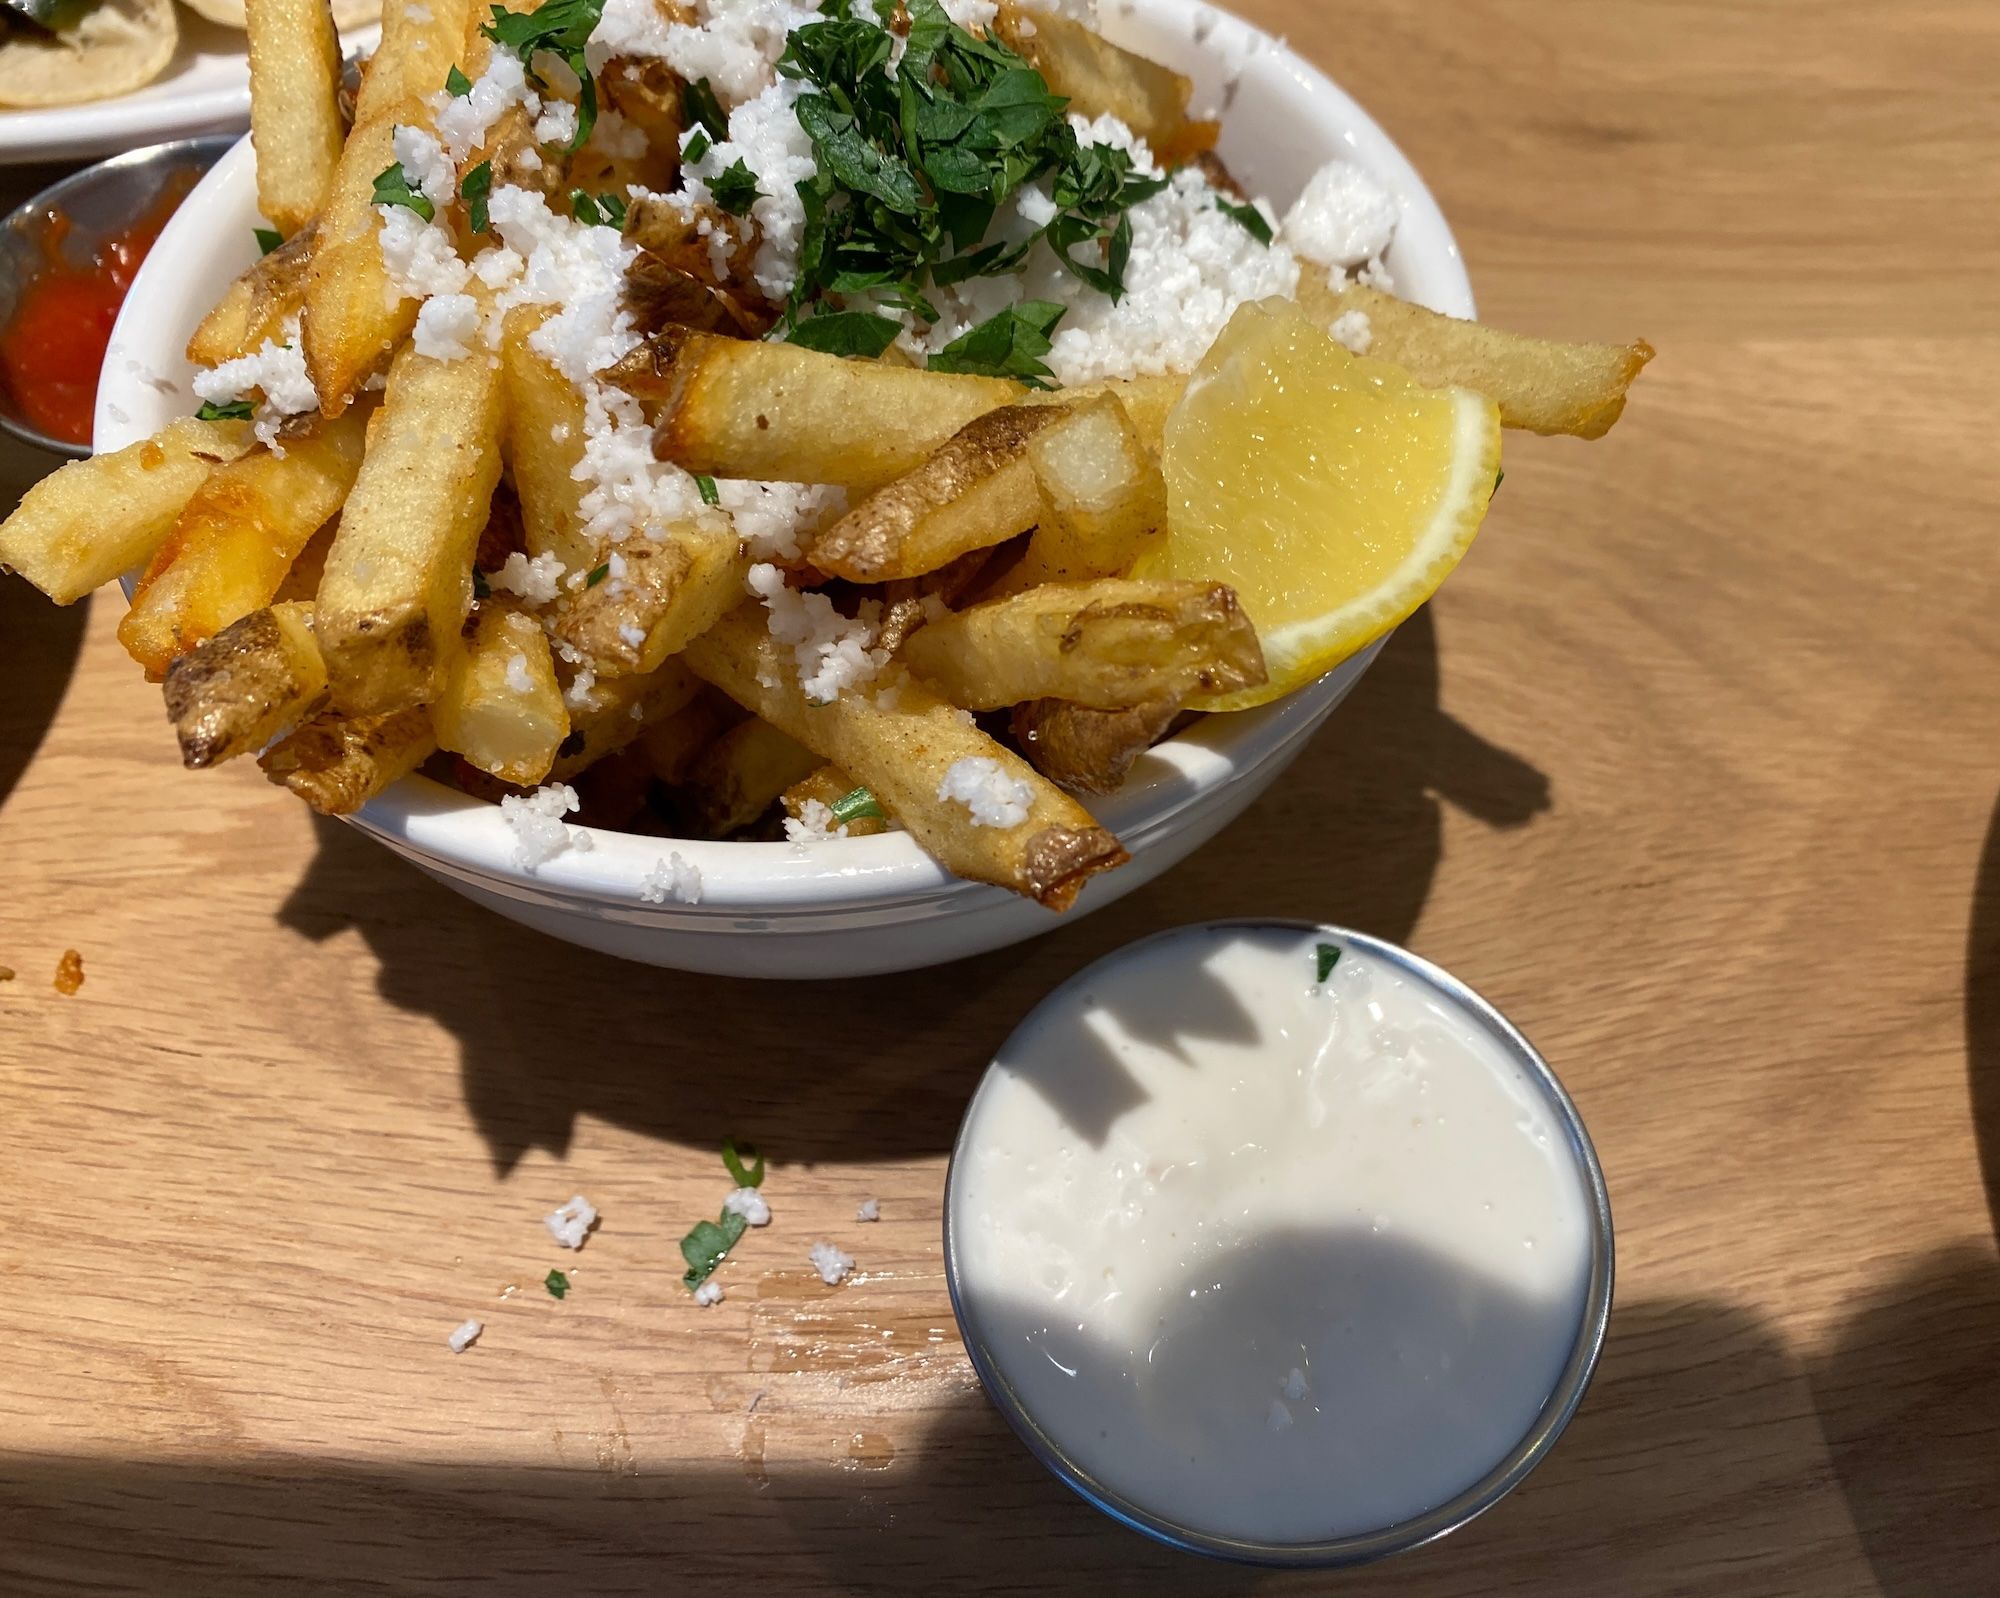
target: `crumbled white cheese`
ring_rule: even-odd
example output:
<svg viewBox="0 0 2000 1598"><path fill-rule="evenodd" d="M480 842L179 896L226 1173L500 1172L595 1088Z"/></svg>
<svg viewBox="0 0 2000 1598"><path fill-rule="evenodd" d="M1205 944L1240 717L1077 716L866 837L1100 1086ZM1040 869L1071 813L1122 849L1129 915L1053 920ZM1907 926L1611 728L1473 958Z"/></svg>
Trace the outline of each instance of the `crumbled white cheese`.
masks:
<svg viewBox="0 0 2000 1598"><path fill-rule="evenodd" d="M587 832L567 826L560 818L581 806L574 788L562 783L550 783L525 796L503 795L499 805L503 816L515 833L514 862L530 872L572 847L582 851L592 847Z"/></svg>
<svg viewBox="0 0 2000 1598"><path fill-rule="evenodd" d="M543 1218L554 1240L563 1247L574 1250L581 1248L587 1236L599 1219L599 1213L583 1194L577 1194Z"/></svg>
<svg viewBox="0 0 2000 1598"><path fill-rule="evenodd" d="M558 597L565 569L560 558L551 550L531 558L518 550L510 553L501 567L487 576L489 589L516 593L533 606L545 605Z"/></svg>
<svg viewBox="0 0 2000 1598"><path fill-rule="evenodd" d="M510 655L505 668L504 679L508 689L519 694L529 694L535 690L535 681L529 670L526 656L519 651Z"/></svg>
<svg viewBox="0 0 2000 1598"><path fill-rule="evenodd" d="M701 872L676 851L660 861L641 878L641 899L650 903L663 903L670 899L687 904L699 903L702 892Z"/></svg>
<svg viewBox="0 0 2000 1598"><path fill-rule="evenodd" d="M1366 355L1372 343L1372 327L1366 312L1351 309L1337 317L1328 330L1332 337L1356 355Z"/></svg>
<svg viewBox="0 0 2000 1598"><path fill-rule="evenodd" d="M1019 825L1028 818L1033 802L1033 789L1024 781L1007 776L996 759L982 756L963 756L947 769L936 793L941 802L957 801L967 806L974 826L1009 828Z"/></svg>
<svg viewBox="0 0 2000 1598"><path fill-rule="evenodd" d="M597 703L595 692L596 679L594 671L585 667L578 667L564 692L565 704L572 710L580 711L594 709Z"/></svg>
<svg viewBox="0 0 2000 1598"><path fill-rule="evenodd" d="M641 649L645 645L648 635L644 628L631 623L621 622L617 628L618 637L626 646L635 650Z"/></svg>
<svg viewBox="0 0 2000 1598"><path fill-rule="evenodd" d="M1281 239L1297 255L1324 266L1350 268L1378 259L1391 242L1400 215L1395 199L1358 164L1336 159L1319 168L1284 218Z"/></svg>
<svg viewBox="0 0 2000 1598"><path fill-rule="evenodd" d="M711 1277L702 1283L694 1290L693 1300L698 1306L709 1307L722 1302L725 1295L722 1286Z"/></svg>
<svg viewBox="0 0 2000 1598"><path fill-rule="evenodd" d="M459 257L450 230L435 221L426 222L419 214L404 206L379 205L374 208L380 220L378 241L390 287L397 300L462 292L470 271Z"/></svg>
<svg viewBox="0 0 2000 1598"><path fill-rule="evenodd" d="M393 151L408 184L419 191L439 210L445 209L457 196L457 179L454 165L434 135L421 127L397 124L392 133Z"/></svg>
<svg viewBox="0 0 2000 1598"><path fill-rule="evenodd" d="M476 301L468 293L438 295L425 301L419 311L414 330L413 345L419 355L441 360L462 359L470 353L470 341L480 330L480 312Z"/></svg>
<svg viewBox="0 0 2000 1598"><path fill-rule="evenodd" d="M995 0L943 0L943 9L953 22L969 31L986 29L997 16L999 8Z"/></svg>
<svg viewBox="0 0 2000 1598"><path fill-rule="evenodd" d="M483 1331L483 1323L475 1318L469 1318L454 1328L448 1336L447 1343L454 1353L462 1353L477 1340Z"/></svg>
<svg viewBox="0 0 2000 1598"><path fill-rule="evenodd" d="M889 660L889 652L872 647L879 629L880 603L864 601L854 619L842 616L824 594L790 589L779 567L761 562L749 568L748 587L763 600L769 612L769 629L773 640L792 649L801 689L809 701L824 704L836 700L845 689L869 681Z"/></svg>
<svg viewBox="0 0 2000 1598"><path fill-rule="evenodd" d="M740 159L757 178L761 197L752 203L749 215L757 228L758 245L751 272L762 293L782 303L796 278L798 250L805 226L804 204L796 192L797 184L812 177L817 170L811 141L799 123L794 107L803 87L799 80L777 79L729 113L729 138L714 142L700 160L683 168L683 182L695 202L709 199L709 182Z"/></svg>
<svg viewBox="0 0 2000 1598"><path fill-rule="evenodd" d="M593 73L615 56L661 57L685 81L707 79L726 109L754 94L767 82L792 30L824 19L806 0L692 0L691 4L667 8L652 0L608 0L585 52ZM668 20L671 15L692 20Z"/></svg>
<svg viewBox="0 0 2000 1598"><path fill-rule="evenodd" d="M483 143L492 127L512 106L523 105L532 117L540 109L539 97L527 83L524 65L513 52L503 49L492 50L487 66L463 96L453 96L441 88L428 97L440 145L455 163L463 163Z"/></svg>
<svg viewBox="0 0 2000 1598"><path fill-rule="evenodd" d="M856 1265L854 1259L833 1244L818 1240L810 1248L810 1261L824 1283L834 1286L842 1281Z"/></svg>
<svg viewBox="0 0 2000 1598"><path fill-rule="evenodd" d="M874 1222L880 1219L880 1210L879 1201L872 1197L861 1202L857 1208L856 1218L858 1222Z"/></svg>
<svg viewBox="0 0 2000 1598"><path fill-rule="evenodd" d="M651 145L643 128L627 119L614 109L606 107L600 111L586 148L610 157L627 160L637 160L647 155Z"/></svg>
<svg viewBox="0 0 2000 1598"><path fill-rule="evenodd" d="M563 101L555 101L546 106L534 124L534 137L538 143L567 146L575 136L579 114L576 106Z"/></svg>
<svg viewBox="0 0 2000 1598"><path fill-rule="evenodd" d="M768 1203L758 1188L745 1186L732 1190L724 1200L723 1210L741 1216L748 1226L757 1227L768 1225L771 1219L771 1213Z"/></svg>
<svg viewBox="0 0 2000 1598"><path fill-rule="evenodd" d="M267 445L273 444L284 418L318 410L319 400L306 368L296 315L283 324L279 340L266 339L255 352L195 373L191 386L197 399L223 404L258 390L262 397L255 410L254 432Z"/></svg>
<svg viewBox="0 0 2000 1598"><path fill-rule="evenodd" d="M787 839L797 848L803 850L813 845L849 836L846 824L834 826L831 808L818 799L808 799L802 804L799 817L785 817L784 828Z"/></svg>

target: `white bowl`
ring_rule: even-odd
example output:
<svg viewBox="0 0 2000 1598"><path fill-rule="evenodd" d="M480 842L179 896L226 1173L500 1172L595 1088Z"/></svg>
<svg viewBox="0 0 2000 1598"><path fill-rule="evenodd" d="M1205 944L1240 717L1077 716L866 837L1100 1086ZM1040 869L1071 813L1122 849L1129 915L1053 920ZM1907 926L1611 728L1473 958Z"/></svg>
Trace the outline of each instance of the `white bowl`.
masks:
<svg viewBox="0 0 2000 1598"><path fill-rule="evenodd" d="M668 840L598 831L590 852L569 851L531 873L512 863L513 835L494 807L420 776L402 780L352 818L355 825L461 893L517 921L586 947L655 965L740 976L823 978L920 968L1013 943L1060 925L1057 915L1009 892L952 878L903 833L837 841L803 852L788 844ZM1387 260L1401 293L1451 315L1472 315L1471 289L1450 229L1413 167L1360 106L1315 67L1242 20L1190 0L1103 0L1103 26L1116 40L1190 74L1197 82L1197 104L1225 107L1221 154L1247 187L1287 204L1327 158L1356 160L1395 193L1403 214ZM1069 916L1084 914L1146 883L1219 831L1277 778L1371 662L1379 644L1281 702L1246 713L1209 717L1143 756L1123 791L1090 807L1132 853L1130 864L1089 881ZM93 442L100 451L124 446L194 408L183 342L223 285L255 259L254 159L246 138L207 175L163 233L132 289L114 331L100 389ZM671 849L700 870L704 890L697 905L645 903L640 881Z"/></svg>

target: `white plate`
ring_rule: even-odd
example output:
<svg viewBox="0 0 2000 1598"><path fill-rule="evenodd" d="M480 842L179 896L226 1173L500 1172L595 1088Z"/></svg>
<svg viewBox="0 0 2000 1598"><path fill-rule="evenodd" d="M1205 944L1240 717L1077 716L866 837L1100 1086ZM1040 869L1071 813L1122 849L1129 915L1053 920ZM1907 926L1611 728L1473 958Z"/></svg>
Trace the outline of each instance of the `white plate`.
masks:
<svg viewBox="0 0 2000 1598"><path fill-rule="evenodd" d="M37 109L0 109L0 165L107 155L155 143L208 132L242 130L249 125L249 84L244 32L207 21L184 8L179 11L180 42L174 58L159 77L138 90L101 101ZM380 29L372 24L343 35L343 49L374 48Z"/></svg>

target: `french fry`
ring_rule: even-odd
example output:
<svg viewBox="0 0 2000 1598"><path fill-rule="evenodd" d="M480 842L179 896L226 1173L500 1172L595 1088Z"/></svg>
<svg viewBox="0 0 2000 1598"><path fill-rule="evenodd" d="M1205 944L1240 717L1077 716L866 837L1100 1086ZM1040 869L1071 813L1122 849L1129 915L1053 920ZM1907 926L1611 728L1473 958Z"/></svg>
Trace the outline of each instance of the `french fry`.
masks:
<svg viewBox="0 0 2000 1598"><path fill-rule="evenodd" d="M743 715L733 702L689 674L693 690L686 702L642 728L633 746L655 778L668 785L678 785L701 753ZM670 668L686 671L677 661L668 663Z"/></svg>
<svg viewBox="0 0 2000 1598"><path fill-rule="evenodd" d="M726 518L710 517L681 523L627 539L606 559L606 576L574 596L557 623L557 637L581 654L601 677L611 678L652 671L741 600L750 559Z"/></svg>
<svg viewBox="0 0 2000 1598"><path fill-rule="evenodd" d="M427 711L413 707L384 716L349 717L335 712L322 713L261 755L257 762L270 780L289 789L320 814L349 815L421 763L435 750L435 739Z"/></svg>
<svg viewBox="0 0 2000 1598"><path fill-rule="evenodd" d="M943 373L844 358L780 343L757 342L668 329L605 374L640 399L657 419L656 454L693 472L725 477L874 488L912 470L974 417L1018 399L1025 391L1009 379Z"/></svg>
<svg viewBox="0 0 2000 1598"><path fill-rule="evenodd" d="M318 594L316 629L337 706L351 716L378 716L426 702L452 655L463 647L459 632L470 609L472 552L487 518L500 470L501 382L496 365L480 358L433 360L407 347L392 366L384 403L370 425L368 448L331 548Z"/></svg>
<svg viewBox="0 0 2000 1598"><path fill-rule="evenodd" d="M786 789L821 766L820 759L788 735L753 715L712 742L689 767L682 782L690 816L702 836L722 838L751 825L767 812Z"/></svg>
<svg viewBox="0 0 2000 1598"><path fill-rule="evenodd" d="M643 736L649 726L673 717L704 691L701 683L678 657L647 674L596 683L578 705L570 705L570 731L560 747L551 777L561 781Z"/></svg>
<svg viewBox="0 0 2000 1598"><path fill-rule="evenodd" d="M1042 512L1022 559L1007 576L1005 590L1013 593L1050 582L1074 582L1123 574L1166 526L1166 493L1160 468L1119 399L1107 394L1079 406L1070 425L1045 431L1028 444L1028 458L1041 497Z"/></svg>
<svg viewBox="0 0 2000 1598"><path fill-rule="evenodd" d="M439 748L461 755L473 765L507 782L523 786L538 785L552 769L559 749L571 728L545 633L533 619L518 611L490 604L481 609L465 648L454 654L429 712Z"/></svg>
<svg viewBox="0 0 2000 1598"><path fill-rule="evenodd" d="M905 676L889 695L850 690L826 705L809 705L799 685L795 661L768 633L760 604L736 610L691 645L684 658L697 674L869 788L936 860L962 878L996 884L1031 897L1053 909L1067 908L1087 877L1126 861L1124 849L1077 804L1040 778L1024 761L983 734L954 708ZM974 825L967 805L938 796L949 770L965 757L991 759L1001 780L1021 783L1028 816L1012 827Z"/></svg>
<svg viewBox="0 0 2000 1598"><path fill-rule="evenodd" d="M1131 378L1102 380L1029 397L1029 402L1058 403L1078 405L1106 394L1118 400L1144 446L1157 457L1161 450L1167 418L1187 388L1187 374L1169 373Z"/></svg>
<svg viewBox="0 0 2000 1598"><path fill-rule="evenodd" d="M291 601L255 611L231 623L190 653L170 663L162 692L186 768L199 770L260 749L317 714L327 701L325 669L312 633L311 605Z"/></svg>
<svg viewBox="0 0 2000 1598"><path fill-rule="evenodd" d="M900 659L946 700L970 710L997 709L1040 698L1055 698L1101 709L1122 709L1162 699L1178 701L1193 693L1234 692L1266 681L1263 656L1252 624L1227 586L1200 582L1105 580L1090 583L1048 584L933 621L905 641Z"/></svg>
<svg viewBox="0 0 2000 1598"><path fill-rule="evenodd" d="M1301 281L1298 302L1323 327L1350 311L1366 315L1370 333L1367 355L1401 365L1426 385L1470 387L1497 402L1504 427L1590 439L1602 437L1622 415L1628 388L1655 353L1643 339L1624 345L1543 340L1445 316L1362 285L1333 290L1315 273L1307 273Z"/></svg>
<svg viewBox="0 0 2000 1598"><path fill-rule="evenodd" d="M156 435L114 452L71 463L27 489L14 512L0 524L0 568L17 572L58 604L66 605L151 559L192 497L217 467L242 455L254 441L249 424L237 421L208 422L186 418L171 422Z"/></svg>
<svg viewBox="0 0 2000 1598"><path fill-rule="evenodd" d="M1003 3L993 26L999 38L1040 72L1054 92L1068 98L1071 110L1091 118L1108 112L1118 117L1143 138L1163 166L1179 165L1215 145L1219 124L1188 117L1193 83L1183 75L1109 42L1086 24L1053 10L1009 2Z"/></svg>
<svg viewBox="0 0 2000 1598"><path fill-rule="evenodd" d="M159 681L172 661L231 623L272 602L292 563L320 527L339 510L352 487L362 461L364 424L357 410L287 443L282 456L261 448L216 469L194 494L152 559L117 630L120 641L153 681Z"/></svg>
<svg viewBox="0 0 2000 1598"><path fill-rule="evenodd" d="M212 310L199 322L186 347L187 358L196 365L211 366L255 353L267 341L280 341L283 326L302 310L317 233L316 227L308 224L234 280Z"/></svg>
<svg viewBox="0 0 2000 1598"><path fill-rule="evenodd" d="M581 392L527 342L548 312L541 307L517 307L507 318L501 348L506 417L504 449L520 504L524 541L531 557L552 552L568 571L587 570L598 564L593 542L585 535L580 507L582 487L573 473L583 454L585 407Z"/></svg>
<svg viewBox="0 0 2000 1598"><path fill-rule="evenodd" d="M811 774L787 788L780 797L787 814L794 819L802 819L809 803L816 802L827 807L837 825L844 826L849 837L872 836L889 830L891 821L874 795L836 766L819 764Z"/></svg>
<svg viewBox="0 0 2000 1598"><path fill-rule="evenodd" d="M1100 795L1114 793L1122 786L1135 760L1169 731L1181 711L1178 701L1165 699L1123 709L1101 710L1052 699L1039 699L1015 706L1011 719L1013 737L1033 766L1057 784L1072 792Z"/></svg>
<svg viewBox="0 0 2000 1598"><path fill-rule="evenodd" d="M338 38L328 0L246 0L245 16L251 89L251 124L260 211L288 236L306 225L326 200L345 136L338 103L342 65Z"/></svg>
<svg viewBox="0 0 2000 1598"><path fill-rule="evenodd" d="M976 416L918 467L875 492L812 541L808 557L817 570L863 583L910 577L936 570L970 551L990 547L1033 527L1042 505L1027 451L1031 439L1075 417L1071 408L1054 405L1010 405Z"/></svg>

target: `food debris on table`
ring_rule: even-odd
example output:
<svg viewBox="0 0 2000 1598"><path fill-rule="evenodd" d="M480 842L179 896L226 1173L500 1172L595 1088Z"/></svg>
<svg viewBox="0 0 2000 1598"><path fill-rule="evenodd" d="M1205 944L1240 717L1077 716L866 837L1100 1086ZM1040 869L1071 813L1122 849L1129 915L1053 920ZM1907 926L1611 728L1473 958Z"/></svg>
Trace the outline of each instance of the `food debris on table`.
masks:
<svg viewBox="0 0 2000 1598"><path fill-rule="evenodd" d="M66 949L58 962L53 984L57 991L67 995L75 995L85 981L81 954L74 949Z"/></svg>
<svg viewBox="0 0 2000 1598"><path fill-rule="evenodd" d="M598 1223L600 1213L580 1192L544 1218L546 1226L556 1241L565 1248L580 1249L588 1236Z"/></svg>
<svg viewBox="0 0 2000 1598"><path fill-rule="evenodd" d="M721 1284L710 1278L695 1289L693 1296L695 1304L704 1307L708 1307L721 1302L725 1295Z"/></svg>
<svg viewBox="0 0 2000 1598"><path fill-rule="evenodd" d="M874 1222L880 1219L880 1210L879 1201L873 1198L867 1198L857 1207L856 1218L858 1222Z"/></svg>
<svg viewBox="0 0 2000 1598"><path fill-rule="evenodd" d="M569 1276L561 1270L552 1268L544 1279L544 1284L549 1294L558 1300L564 1299L571 1285Z"/></svg>
<svg viewBox="0 0 2000 1598"><path fill-rule="evenodd" d="M823 1241L813 1243L810 1252L810 1260L823 1282L829 1285L837 1285L852 1271L856 1261L834 1244Z"/></svg>
<svg viewBox="0 0 2000 1598"><path fill-rule="evenodd" d="M454 1353L462 1353L478 1339L483 1331L483 1322L475 1318L469 1318L452 1330L447 1339L448 1344Z"/></svg>
<svg viewBox="0 0 2000 1598"><path fill-rule="evenodd" d="M767 1168L763 1157L757 1154L754 1165L746 1165L733 1140L724 1139L720 1157L736 1187L726 1195L716 1221L699 1220L682 1239L679 1247L688 1267L682 1281L704 1307L721 1301L722 1293L718 1284L712 1295L704 1296L704 1288L712 1285L708 1279L749 1227L769 1225L771 1211L760 1190Z"/></svg>
<svg viewBox="0 0 2000 1598"><path fill-rule="evenodd" d="M12 981L16 978L16 973L12 967L0 966L0 982Z"/></svg>

